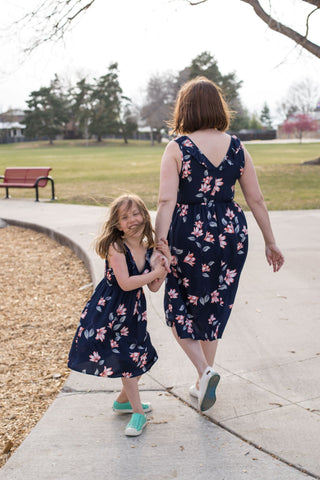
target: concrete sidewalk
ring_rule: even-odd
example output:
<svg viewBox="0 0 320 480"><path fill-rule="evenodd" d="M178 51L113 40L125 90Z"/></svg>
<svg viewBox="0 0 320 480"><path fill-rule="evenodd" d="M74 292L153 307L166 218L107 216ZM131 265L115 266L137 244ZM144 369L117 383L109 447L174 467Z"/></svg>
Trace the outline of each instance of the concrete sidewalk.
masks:
<svg viewBox="0 0 320 480"><path fill-rule="evenodd" d="M235 306L223 339L220 343L215 367L221 375L216 405L203 416L196 411L196 403L189 397L188 388L195 379L194 368L177 345L164 321L161 291L154 295L145 288L148 304L149 331L160 358L150 372L142 377L142 399L152 402L153 408L146 431L139 438L126 438L123 433L128 418L113 415L111 407L121 380L96 378L72 372L59 395L33 430L0 471L0 480L35 480L45 478L49 480L97 480L110 478L157 480L173 478L190 479L238 480L243 478L257 480L320 478L320 351L319 266L320 210L271 212L271 219L278 243L285 253L286 263L281 273L273 274L265 261L261 235L251 215L247 214L249 226L250 244L248 259L243 273ZM89 267L95 284L103 276L103 263L94 253L90 245L106 213L105 208L28 201L0 200L0 217L8 222L40 229L72 247Z"/></svg>

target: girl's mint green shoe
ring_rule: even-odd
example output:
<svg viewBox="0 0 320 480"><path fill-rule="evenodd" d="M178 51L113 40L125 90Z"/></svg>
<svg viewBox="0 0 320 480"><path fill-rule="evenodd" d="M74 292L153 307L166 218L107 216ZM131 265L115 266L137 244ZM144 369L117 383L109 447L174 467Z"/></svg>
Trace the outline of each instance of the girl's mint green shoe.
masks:
<svg viewBox="0 0 320 480"><path fill-rule="evenodd" d="M114 401L113 406L113 411L118 414L122 414L133 413L133 410L130 403L131 402L121 403ZM151 403L147 402L146 403L142 403L142 407L145 414L152 411L152 408Z"/></svg>
<svg viewBox="0 0 320 480"><path fill-rule="evenodd" d="M147 423L147 419L145 415L137 413L133 413L131 417L130 421L127 425L125 431L125 435L130 436L139 436L142 432Z"/></svg>

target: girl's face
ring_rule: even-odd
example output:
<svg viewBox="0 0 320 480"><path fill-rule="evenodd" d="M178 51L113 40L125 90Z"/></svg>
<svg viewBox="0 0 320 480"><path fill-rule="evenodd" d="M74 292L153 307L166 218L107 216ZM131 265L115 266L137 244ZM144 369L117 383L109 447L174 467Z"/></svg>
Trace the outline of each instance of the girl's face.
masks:
<svg viewBox="0 0 320 480"><path fill-rule="evenodd" d="M141 236L144 228L143 217L139 209L134 202L130 208L128 208L127 204L123 204L119 209L118 224L118 229L124 233L124 237Z"/></svg>

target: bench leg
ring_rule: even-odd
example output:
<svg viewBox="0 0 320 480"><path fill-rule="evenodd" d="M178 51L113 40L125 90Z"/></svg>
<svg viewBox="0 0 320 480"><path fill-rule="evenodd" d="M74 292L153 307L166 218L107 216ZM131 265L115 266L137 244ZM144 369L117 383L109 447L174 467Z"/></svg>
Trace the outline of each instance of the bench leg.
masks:
<svg viewBox="0 0 320 480"><path fill-rule="evenodd" d="M54 201L55 199L55 194L54 183L53 179L48 179L51 180L52 197L51 200Z"/></svg>
<svg viewBox="0 0 320 480"><path fill-rule="evenodd" d="M36 196L35 201L38 202L39 200L39 199L38 184L37 186L36 184L35 188L36 192Z"/></svg>
<svg viewBox="0 0 320 480"><path fill-rule="evenodd" d="M10 188L6 187L6 198L5 196L6 199L10 198L9 193L9 189Z"/></svg>

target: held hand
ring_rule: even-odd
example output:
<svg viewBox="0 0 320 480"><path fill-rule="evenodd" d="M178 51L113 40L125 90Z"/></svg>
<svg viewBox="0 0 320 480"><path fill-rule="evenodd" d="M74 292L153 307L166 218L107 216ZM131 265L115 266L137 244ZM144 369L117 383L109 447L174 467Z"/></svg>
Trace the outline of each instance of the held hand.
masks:
<svg viewBox="0 0 320 480"><path fill-rule="evenodd" d="M160 261L162 262L157 263L154 268L154 272L157 273L157 277L162 279L163 278L167 275L167 271L165 266L163 262L165 261Z"/></svg>
<svg viewBox="0 0 320 480"><path fill-rule="evenodd" d="M279 248L274 244L266 246L265 252L268 263L268 264L273 266L273 271L275 272L279 271L282 266L284 263L284 257Z"/></svg>
<svg viewBox="0 0 320 480"><path fill-rule="evenodd" d="M170 272L170 266L172 258L171 253L169 248L168 243L166 239L161 238L157 244L156 249L157 251L162 253L165 257L165 264L167 272Z"/></svg>

